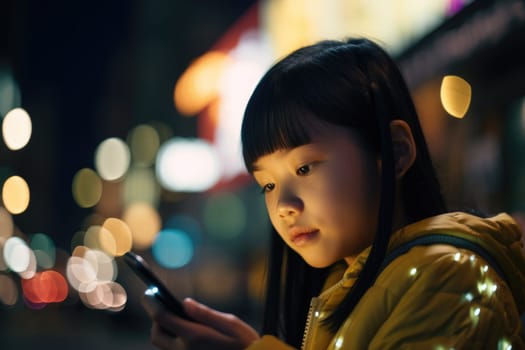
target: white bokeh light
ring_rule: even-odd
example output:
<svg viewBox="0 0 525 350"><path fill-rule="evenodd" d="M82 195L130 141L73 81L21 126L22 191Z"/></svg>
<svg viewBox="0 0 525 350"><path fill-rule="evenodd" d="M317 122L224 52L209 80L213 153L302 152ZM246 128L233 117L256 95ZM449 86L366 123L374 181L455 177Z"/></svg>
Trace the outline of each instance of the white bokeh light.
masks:
<svg viewBox="0 0 525 350"><path fill-rule="evenodd" d="M23 108L14 108L5 115L2 124L2 132L5 143L10 150L19 150L26 146L31 137L32 131L32 125L30 116Z"/></svg>
<svg viewBox="0 0 525 350"><path fill-rule="evenodd" d="M3 253L4 259L8 267L13 271L19 273L23 272L27 270L30 264L31 260L31 251L25 242L20 237L13 236L6 241L3 249Z"/></svg>
<svg viewBox="0 0 525 350"><path fill-rule="evenodd" d="M109 138L99 144L95 154L95 163L96 169L101 178L108 181L113 181L118 180L126 174L130 164L130 153L129 148L125 142L118 138Z"/></svg>
<svg viewBox="0 0 525 350"><path fill-rule="evenodd" d="M220 178L221 168L215 149L207 142L201 139L195 139L173 138L162 145L158 152L156 164L156 175L162 187L170 191L191 192L205 191L215 185Z"/></svg>
<svg viewBox="0 0 525 350"><path fill-rule="evenodd" d="M274 59L270 54L269 44L263 35L254 31L249 31L243 35L237 47L229 52L230 62L223 72L219 87L220 101L217 125L215 130L214 143L217 148L220 160L223 165L221 177L225 180L230 180L236 176L246 172L241 150L241 130L242 120L247 103L255 87Z"/></svg>

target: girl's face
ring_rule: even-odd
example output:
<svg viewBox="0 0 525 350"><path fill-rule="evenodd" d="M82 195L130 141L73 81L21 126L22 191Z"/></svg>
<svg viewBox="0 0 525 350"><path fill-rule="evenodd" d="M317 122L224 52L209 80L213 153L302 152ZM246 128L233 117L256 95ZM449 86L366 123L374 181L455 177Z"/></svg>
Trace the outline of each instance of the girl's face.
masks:
<svg viewBox="0 0 525 350"><path fill-rule="evenodd" d="M366 153L347 129L335 125L315 123L316 127L311 143L291 149L279 150L261 157L255 162L253 176L263 190L267 209L271 222L283 240L309 264L314 267L325 267L344 258L350 264L354 257L371 244L376 230L379 196L378 162L376 158Z"/></svg>

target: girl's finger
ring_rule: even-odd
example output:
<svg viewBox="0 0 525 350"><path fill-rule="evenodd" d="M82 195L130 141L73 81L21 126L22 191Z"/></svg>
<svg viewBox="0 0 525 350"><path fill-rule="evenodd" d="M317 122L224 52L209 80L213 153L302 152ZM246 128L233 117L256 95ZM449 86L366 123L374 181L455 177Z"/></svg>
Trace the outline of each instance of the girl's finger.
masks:
<svg viewBox="0 0 525 350"><path fill-rule="evenodd" d="M190 298L186 298L183 302L184 307L186 312L197 321L209 326L214 329L229 336L245 341L247 345L259 337L258 333L251 327L234 315L217 311L206 306Z"/></svg>
<svg viewBox="0 0 525 350"><path fill-rule="evenodd" d="M154 335L157 342L163 346L172 346L171 340L179 339L184 343L192 344L191 348L195 348L196 344L206 344L207 342L219 344L230 344L228 348L234 348L232 345L237 343L237 341L221 331L205 323L195 319L196 323L178 317L163 307L161 303L151 296L143 296L143 304L151 318L157 326L151 330L156 332ZM152 341L154 340L152 334Z"/></svg>

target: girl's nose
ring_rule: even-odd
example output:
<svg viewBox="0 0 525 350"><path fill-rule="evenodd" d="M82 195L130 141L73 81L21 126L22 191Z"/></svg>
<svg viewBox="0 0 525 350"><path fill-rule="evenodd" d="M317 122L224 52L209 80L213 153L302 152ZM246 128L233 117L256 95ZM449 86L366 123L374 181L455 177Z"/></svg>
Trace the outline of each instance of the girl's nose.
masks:
<svg viewBox="0 0 525 350"><path fill-rule="evenodd" d="M289 193L280 197L278 205L278 212L279 216L283 218L291 216L297 216L302 212L304 207L303 203L300 198Z"/></svg>

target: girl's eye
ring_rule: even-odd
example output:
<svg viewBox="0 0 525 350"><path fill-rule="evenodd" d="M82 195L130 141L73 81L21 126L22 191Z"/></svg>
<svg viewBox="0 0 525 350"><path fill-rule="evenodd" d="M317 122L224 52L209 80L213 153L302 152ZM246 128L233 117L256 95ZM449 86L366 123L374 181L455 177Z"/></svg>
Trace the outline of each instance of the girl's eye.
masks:
<svg viewBox="0 0 525 350"><path fill-rule="evenodd" d="M275 188L275 184L271 183L267 183L269 184L264 185L261 190L261 193L267 193L274 189Z"/></svg>
<svg viewBox="0 0 525 350"><path fill-rule="evenodd" d="M312 168L312 164L308 164L300 167L296 170L296 174L300 176L302 176L306 175L310 172Z"/></svg>

